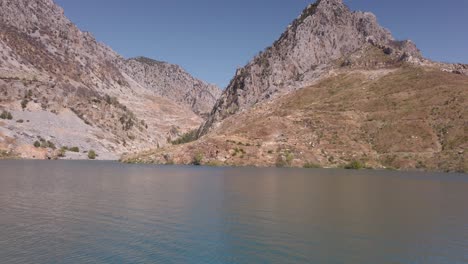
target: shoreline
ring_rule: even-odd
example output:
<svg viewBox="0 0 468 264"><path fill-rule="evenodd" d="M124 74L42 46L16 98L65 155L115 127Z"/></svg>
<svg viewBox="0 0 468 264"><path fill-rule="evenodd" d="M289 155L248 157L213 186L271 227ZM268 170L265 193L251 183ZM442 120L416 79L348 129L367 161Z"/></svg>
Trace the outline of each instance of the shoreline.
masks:
<svg viewBox="0 0 468 264"><path fill-rule="evenodd" d="M159 167L180 167L203 168L214 168L237 169L237 168L244 169L277 169L286 170L290 169L295 170L299 169L304 170L321 170L330 171L335 170L358 171L374 171L379 172L386 171L390 172L425 173L436 173L468 175L468 172L464 171L448 171L434 170L412 169L379 168L366 167L357 169L358 168L345 168L344 166L334 167L313 167L309 168L292 166L288 167L263 166L255 165L223 165L203 164L199 165L189 164L163 164L139 162L128 162L120 160L106 160L74 159L34 159L12 158L0 158L0 162L13 161L38 162L87 162L98 163L102 162L109 163L113 163L125 165L139 165Z"/></svg>

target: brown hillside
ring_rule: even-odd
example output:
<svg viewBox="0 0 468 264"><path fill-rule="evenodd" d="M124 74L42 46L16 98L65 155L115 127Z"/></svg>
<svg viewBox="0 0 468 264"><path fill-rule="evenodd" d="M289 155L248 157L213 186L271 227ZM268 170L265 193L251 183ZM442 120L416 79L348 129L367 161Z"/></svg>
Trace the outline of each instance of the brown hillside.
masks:
<svg viewBox="0 0 468 264"><path fill-rule="evenodd" d="M353 161L359 161L376 168L421 169L453 171L467 171L468 128L468 76L445 72L435 68L414 66L393 61L378 49L372 48L356 59L350 58L354 66L348 68L343 65L317 84L297 91L228 118L216 129L199 140L185 145L175 146L126 157L128 162L192 164L194 157L203 158L201 163L215 165L293 166L316 165L327 167L340 167Z"/></svg>

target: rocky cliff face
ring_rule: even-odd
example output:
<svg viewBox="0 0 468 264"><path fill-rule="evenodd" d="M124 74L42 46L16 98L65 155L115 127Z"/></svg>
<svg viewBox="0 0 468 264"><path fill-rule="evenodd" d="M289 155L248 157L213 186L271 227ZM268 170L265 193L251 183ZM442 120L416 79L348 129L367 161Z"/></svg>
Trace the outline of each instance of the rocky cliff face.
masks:
<svg viewBox="0 0 468 264"><path fill-rule="evenodd" d="M98 152L99 158L117 158L123 152L140 150L151 147L167 144L168 139L199 126L203 119L199 115L212 107L217 93L216 87L205 84L173 65L166 65L159 69L138 65L142 60L126 60L108 47L96 41L90 33L80 31L73 23L64 16L64 11L51 0L0 0L0 112L9 112L13 118L0 121L0 149L6 149L29 158L41 158L52 155L58 151L51 148L32 148L33 142L43 140L53 142L56 148L63 146L78 146L84 150L92 149ZM161 81L164 85L152 85L152 81ZM139 69L145 69L146 74L140 77ZM75 158L87 155L81 153Z"/></svg>
<svg viewBox="0 0 468 264"><path fill-rule="evenodd" d="M1 33L1 39L4 47L2 64L13 72L18 72L17 68L23 69L26 74L32 69L51 75L62 76L89 86L94 86L98 88L116 88L125 84L124 78L116 67L121 62L121 57L105 45L98 43L90 33L80 31L74 24L65 17L62 9L51 0L16 1L2 0L0 4L1 8L0 15L0 20L2 24Z"/></svg>
<svg viewBox="0 0 468 264"><path fill-rule="evenodd" d="M228 116L247 109L258 103L311 84L329 70L330 63L361 48L368 43L387 48L388 52L400 52L407 60L421 58L419 51L413 43L409 41L399 42L394 40L390 32L380 26L373 14L362 12L352 12L343 4L342 0L320 0L313 4L309 5L297 19L293 22L276 42L258 55L243 68L238 69L235 76L216 104L208 120L199 131L200 135L205 134L213 127Z"/></svg>
<svg viewBox="0 0 468 264"><path fill-rule="evenodd" d="M167 98L191 108L196 113L205 116L210 112L219 96L221 95L221 91L217 86L206 83L193 77L184 70L180 66L143 57L130 59L125 61L125 72L143 86L161 96Z"/></svg>

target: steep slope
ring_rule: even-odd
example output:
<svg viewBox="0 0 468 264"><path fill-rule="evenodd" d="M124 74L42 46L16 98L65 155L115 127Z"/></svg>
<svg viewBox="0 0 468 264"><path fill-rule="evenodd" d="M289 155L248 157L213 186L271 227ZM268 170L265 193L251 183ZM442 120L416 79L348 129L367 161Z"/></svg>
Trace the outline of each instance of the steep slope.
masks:
<svg viewBox="0 0 468 264"><path fill-rule="evenodd" d="M122 161L139 163L178 164L195 164L239 166L251 166L342 167L353 162L375 168L420 169L451 171L468 171L468 131L468 65L439 63L424 59L412 41L395 41L387 30L381 28L372 14L359 12L351 12L338 0L321 0L307 8L274 45L255 58L246 66L239 70L216 104L207 121L199 130L200 138L193 142L124 156Z"/></svg>
<svg viewBox="0 0 468 264"><path fill-rule="evenodd" d="M164 91L172 91L169 83L156 92L147 80L133 79L127 71L127 61L106 46L97 42L91 34L81 31L65 17L62 9L51 0L0 0L0 112L8 112L13 115L11 120L5 118L0 125L0 147L6 152L24 157L35 158L53 157L61 153L53 148L37 148L31 147L35 141L54 143L55 148L77 146L82 150L96 149L100 158L115 159L122 153L167 144L168 139L176 137L185 131L198 127L203 119L190 109L208 109L214 104L208 100L202 101L203 96L193 96L196 107L187 104L181 105L175 98L174 94L169 95ZM175 90L185 94L203 94L205 89L215 97L214 87L204 86L198 87L199 81L189 77L186 72L164 72L166 78L172 79L183 78L186 82L177 86ZM86 158L86 153L74 154L69 152L69 158ZM188 91L197 87L196 91ZM171 74L184 76L170 76Z"/></svg>
<svg viewBox="0 0 468 264"><path fill-rule="evenodd" d="M208 84L193 77L180 67L180 66L158 61L143 57L128 59L125 63L125 70L128 75L148 89L163 97L168 98L176 102L184 105L190 108L196 113L205 117L210 111L221 94L221 90L217 86Z"/></svg>
<svg viewBox="0 0 468 264"><path fill-rule="evenodd" d="M342 0L320 0L313 4L308 6L299 17L295 20L275 43L257 56L244 67L237 70L235 76L216 104L208 120L200 130L200 135L205 134L214 126L227 117L240 111L245 110L258 103L312 84L329 70L328 64L332 61L357 50L370 41L375 45L385 46L389 49L400 52L408 60L421 58L419 51L412 42L408 41L399 42L394 40L389 31L381 27L372 13L352 12L343 4Z"/></svg>
<svg viewBox="0 0 468 264"><path fill-rule="evenodd" d="M197 159L203 164L213 165L256 166L293 166L342 167L356 160L371 168L423 169L450 171L468 171L468 141L466 129L468 125L468 76L446 72L434 67L423 67L401 62L372 46L356 52L346 59L352 66L338 67L330 72L318 83L291 93L227 118L215 129L197 141L188 144L155 150L125 157L126 162L191 164ZM344 59L334 62L339 66Z"/></svg>

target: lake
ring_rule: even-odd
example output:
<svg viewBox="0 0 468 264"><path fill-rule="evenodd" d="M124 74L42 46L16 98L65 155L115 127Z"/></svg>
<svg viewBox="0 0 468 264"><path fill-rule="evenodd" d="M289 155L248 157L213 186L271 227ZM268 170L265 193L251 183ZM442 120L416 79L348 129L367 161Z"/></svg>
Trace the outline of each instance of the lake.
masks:
<svg viewBox="0 0 468 264"><path fill-rule="evenodd" d="M421 264L468 263L468 175L454 174L379 171L365 171L234 168L214 168L202 167L130 165L111 162L59 161L0 161L0 263L278 263L396 263Z"/></svg>

